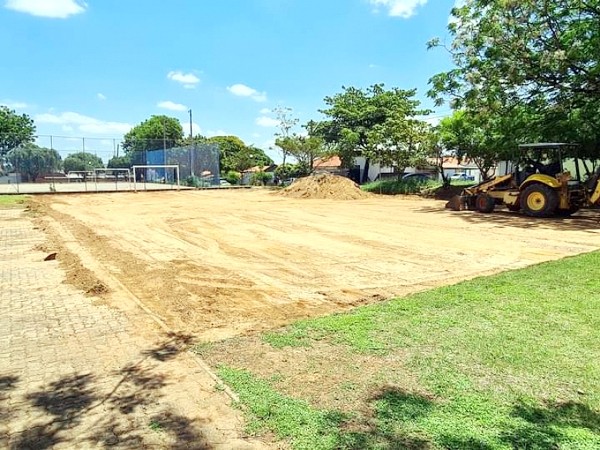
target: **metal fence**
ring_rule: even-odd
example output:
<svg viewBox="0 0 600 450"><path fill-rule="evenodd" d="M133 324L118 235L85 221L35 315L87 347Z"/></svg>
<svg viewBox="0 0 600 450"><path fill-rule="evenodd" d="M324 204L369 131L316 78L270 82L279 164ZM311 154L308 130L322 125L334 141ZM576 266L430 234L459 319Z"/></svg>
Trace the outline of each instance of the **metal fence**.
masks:
<svg viewBox="0 0 600 450"><path fill-rule="evenodd" d="M112 158L128 155L127 159L114 166L123 169L133 166L158 165L176 165L182 186L208 186L219 185L219 149L217 144L209 143L197 143L187 146L167 148L171 143L167 141L147 142L145 147L161 144L162 148L124 153L122 146L122 138L79 138L47 135L36 137L36 145L51 151L46 158L22 157L10 157L10 152L0 159L0 193L84 192L126 191L133 190L133 180L143 180L142 188L146 190L172 189L176 187L175 174L173 170L161 168L129 170L111 170L106 167ZM66 158L75 154L93 155L95 161L88 167L80 167L76 170L66 170L63 164ZM107 170L94 170L101 167Z"/></svg>

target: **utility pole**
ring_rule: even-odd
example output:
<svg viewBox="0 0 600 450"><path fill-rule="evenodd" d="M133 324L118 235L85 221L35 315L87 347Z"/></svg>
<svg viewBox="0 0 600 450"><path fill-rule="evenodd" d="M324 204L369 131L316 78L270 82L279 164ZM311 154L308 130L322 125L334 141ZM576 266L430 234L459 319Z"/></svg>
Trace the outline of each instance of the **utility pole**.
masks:
<svg viewBox="0 0 600 450"><path fill-rule="evenodd" d="M195 176L194 171L194 153L196 148L193 141L192 113L192 109L188 109L189 115L189 119L190 141L190 146L189 150L190 154L190 174L192 177Z"/></svg>
<svg viewBox="0 0 600 450"><path fill-rule="evenodd" d="M166 130L164 116L162 120L163 130L163 164L165 165L169 164L167 162L166 139ZM166 167L163 169L164 173L164 178L165 184L167 181L167 169Z"/></svg>

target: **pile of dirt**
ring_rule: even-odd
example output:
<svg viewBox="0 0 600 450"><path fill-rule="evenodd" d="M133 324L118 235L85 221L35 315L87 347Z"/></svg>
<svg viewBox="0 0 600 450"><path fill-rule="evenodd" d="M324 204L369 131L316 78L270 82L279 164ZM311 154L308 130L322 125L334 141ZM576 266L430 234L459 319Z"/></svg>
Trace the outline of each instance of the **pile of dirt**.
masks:
<svg viewBox="0 0 600 450"><path fill-rule="evenodd" d="M326 199L349 200L368 198L371 194L362 191L358 185L348 178L336 175L326 173L322 173L298 179L281 191L281 195L297 198Z"/></svg>

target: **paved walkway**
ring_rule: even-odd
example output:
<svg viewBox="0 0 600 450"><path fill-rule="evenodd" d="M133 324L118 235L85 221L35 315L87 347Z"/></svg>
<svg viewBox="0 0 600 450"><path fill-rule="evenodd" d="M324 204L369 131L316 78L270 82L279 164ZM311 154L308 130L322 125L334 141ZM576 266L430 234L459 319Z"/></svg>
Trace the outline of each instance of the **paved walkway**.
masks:
<svg viewBox="0 0 600 450"><path fill-rule="evenodd" d="M125 311L107 306L101 300L86 296L71 286L64 283L64 273L57 261L43 261L47 253L37 249L44 241L44 235L20 209L0 209L0 448L20 449L75 448L211 448L242 449L264 447L260 442L252 442L242 437L240 415L229 406L229 399L185 349L190 337L160 332L140 309L130 305Z"/></svg>

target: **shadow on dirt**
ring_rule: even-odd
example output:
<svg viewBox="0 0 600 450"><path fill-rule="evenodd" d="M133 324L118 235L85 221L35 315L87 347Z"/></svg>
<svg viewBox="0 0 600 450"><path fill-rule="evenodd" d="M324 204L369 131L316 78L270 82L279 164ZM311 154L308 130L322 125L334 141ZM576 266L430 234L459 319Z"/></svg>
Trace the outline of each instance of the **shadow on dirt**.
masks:
<svg viewBox="0 0 600 450"><path fill-rule="evenodd" d="M161 370L161 363L173 358L186 349L192 337L180 334L169 334L154 347L141 352L139 360L129 364L114 373L112 379L117 381L107 387L105 374L78 373L62 377L25 396L26 404L21 408L30 408L41 414L39 420L33 420L25 431L4 438L2 447L12 449L47 449L59 444L79 448L96 447L141 448L152 447L182 449L209 449L202 431L202 424L180 415L170 409L159 406L163 395L162 390L173 382ZM18 377L0 377L0 393L12 389L18 382Z"/></svg>
<svg viewBox="0 0 600 450"><path fill-rule="evenodd" d="M457 217L468 223L475 224L490 224L496 227L536 229L546 229L594 232L600 230L600 210L583 210L578 212L572 216L567 218L558 217L546 218L533 218L519 212L511 212L507 210L500 209L488 214L484 214L474 211L452 211L445 208L441 202L439 207L422 207L416 211L429 214L438 214L441 220L447 216Z"/></svg>

